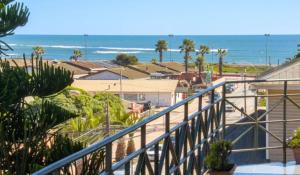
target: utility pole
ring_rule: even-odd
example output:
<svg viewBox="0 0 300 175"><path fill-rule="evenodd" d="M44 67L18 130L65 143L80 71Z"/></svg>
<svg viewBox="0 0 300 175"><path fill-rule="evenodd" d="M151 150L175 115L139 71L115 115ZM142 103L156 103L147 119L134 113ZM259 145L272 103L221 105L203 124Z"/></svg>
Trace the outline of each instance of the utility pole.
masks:
<svg viewBox="0 0 300 175"><path fill-rule="evenodd" d="M106 93L106 111L105 109L106 115L105 117L106 121L106 136L107 138L110 134L110 124L109 109L109 104L108 97L108 93ZM108 85L108 87L105 91L109 90L110 89L110 85Z"/></svg>
<svg viewBox="0 0 300 175"><path fill-rule="evenodd" d="M123 73L122 70L123 72L123 67L121 67L120 72L120 98L123 99L124 99L123 89L122 84Z"/></svg>
<svg viewBox="0 0 300 175"><path fill-rule="evenodd" d="M87 40L88 34L84 34L84 38L85 50L85 57L87 60Z"/></svg>
<svg viewBox="0 0 300 175"><path fill-rule="evenodd" d="M246 77L246 67L244 70L244 112L246 113L247 112L247 108L246 103L247 105L246 98L246 81L245 83Z"/></svg>
<svg viewBox="0 0 300 175"><path fill-rule="evenodd" d="M270 36L270 34L264 34L265 38L266 38L265 45L266 59L265 57L266 61L266 65L268 65L268 40Z"/></svg>
<svg viewBox="0 0 300 175"><path fill-rule="evenodd" d="M169 49L170 59L171 63L173 61L172 56L172 49L171 51L172 43L172 38L175 36L172 34L170 34L168 35L170 39L169 40Z"/></svg>

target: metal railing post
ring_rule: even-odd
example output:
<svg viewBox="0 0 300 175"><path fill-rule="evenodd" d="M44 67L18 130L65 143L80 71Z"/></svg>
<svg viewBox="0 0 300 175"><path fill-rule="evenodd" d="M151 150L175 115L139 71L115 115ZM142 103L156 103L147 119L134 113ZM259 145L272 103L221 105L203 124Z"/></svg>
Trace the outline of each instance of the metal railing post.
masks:
<svg viewBox="0 0 300 175"><path fill-rule="evenodd" d="M284 81L284 92L283 107L283 163L286 163L287 162L286 153L287 150L286 149L286 123L287 123L286 116L286 110L287 104L286 106L287 96L287 81Z"/></svg>
<svg viewBox="0 0 300 175"><path fill-rule="evenodd" d="M201 137L202 133L202 128L205 127L200 124L203 123L199 121L201 121L203 116L202 117L202 113L203 112L199 113L198 117L198 121L200 126L198 131L195 132L198 132L198 144L201 145L201 140L202 136ZM201 151L201 146L198 149L198 164L200 167L200 169L202 169L201 166L202 168ZM201 95L198 100L198 112L202 111L202 95Z"/></svg>
<svg viewBox="0 0 300 175"><path fill-rule="evenodd" d="M141 148L145 148L146 146L146 125L142 125L141 128ZM141 160L143 160L142 165L141 171L141 175L145 175L146 174L145 161L145 157ZM146 150L143 154L144 157L146 153L145 154Z"/></svg>
<svg viewBox="0 0 300 175"><path fill-rule="evenodd" d="M106 171L108 175L112 175L113 174L112 169L112 144L111 142L109 143L105 146L106 150L105 163L105 171Z"/></svg>
<svg viewBox="0 0 300 175"><path fill-rule="evenodd" d="M222 88L223 88L222 91L222 107L221 105L222 113L222 136L223 140L225 139L226 129L226 107L225 109L226 101L226 84L224 84Z"/></svg>
<svg viewBox="0 0 300 175"><path fill-rule="evenodd" d="M184 121L188 123L186 125L183 132L185 133L184 146L184 158L186 158L183 165L183 174L186 174L187 172L187 160L188 162L187 155L188 142L187 137L187 130L189 129L188 118L188 102L184 104Z"/></svg>
<svg viewBox="0 0 300 175"><path fill-rule="evenodd" d="M214 112L214 108L215 108L214 104L215 100L214 101L215 95L215 89L212 89L211 93L211 97L210 104L212 104L211 108L210 109L210 117L209 115L210 120L210 124L211 132L210 141L213 142L214 140L214 135L215 137L214 132L214 118L215 120Z"/></svg>
<svg viewBox="0 0 300 175"><path fill-rule="evenodd" d="M170 137L169 135L166 139L169 143L168 142L166 151L165 164L165 174L169 174L169 170L170 158L169 154L170 152L170 145L168 144L172 144L168 141L170 141ZM165 133L168 134L169 134L170 128L170 113L166 113L165 118Z"/></svg>

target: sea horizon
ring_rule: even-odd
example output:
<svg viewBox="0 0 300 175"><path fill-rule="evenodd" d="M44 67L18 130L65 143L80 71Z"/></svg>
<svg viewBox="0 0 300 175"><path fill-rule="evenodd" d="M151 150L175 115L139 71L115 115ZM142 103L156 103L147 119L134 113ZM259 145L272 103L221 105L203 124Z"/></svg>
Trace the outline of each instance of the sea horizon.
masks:
<svg viewBox="0 0 300 175"><path fill-rule="evenodd" d="M211 48L212 52L206 56L206 62L212 63L216 63L218 59L216 54L217 48L228 49L228 54L225 58L225 63L240 64L265 64L267 63L276 64L285 62L286 58L291 57L297 53L297 46L300 42L300 35L295 34L273 35L267 37L263 35L170 35L85 35L44 35L19 34L3 39L15 50L8 52L9 58L19 58L24 54L28 56L32 53L32 48L36 46L44 47L45 51L44 58L47 59L68 60L72 54L74 49L78 49L82 51L84 60L112 60L119 54L123 53L137 56L140 62L149 62L154 58L158 59L158 53L155 52L155 44L158 40L163 39L167 41L169 45L169 51L164 53L164 61L168 61L183 62L183 54L180 53L179 47L183 39L187 38L194 41L197 49L203 44L207 45ZM195 58L197 54L193 53L191 57Z"/></svg>

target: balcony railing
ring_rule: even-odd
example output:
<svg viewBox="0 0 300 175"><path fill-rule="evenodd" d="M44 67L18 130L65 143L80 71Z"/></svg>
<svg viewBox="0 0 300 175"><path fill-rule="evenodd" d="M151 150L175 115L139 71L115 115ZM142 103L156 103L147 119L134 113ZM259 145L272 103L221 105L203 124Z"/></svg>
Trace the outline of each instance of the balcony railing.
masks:
<svg viewBox="0 0 300 175"><path fill-rule="evenodd" d="M90 171L99 174L135 174L148 174L152 175L165 174L203 174L205 170L204 159L209 149L209 144L218 139L226 139L231 126L249 126L242 133L231 139L234 145L252 130L254 130L254 143L252 148L234 148L233 153L278 149L282 149L283 158L282 162L287 162L287 122L293 122L300 121L300 119L287 120L287 100L300 109L300 105L295 102L290 96L300 96L300 94L288 94L288 87L290 82L300 81L300 80L246 80L244 81L226 81L210 87L202 92L187 98L182 101L131 126L114 135L108 137L84 149L46 167L35 173L33 175L52 174L80 174L83 170L83 163L86 162L94 169ZM233 83L236 84L247 84L274 83L282 85L282 90L280 94L273 95L263 94L259 95L256 91L252 94L243 93L239 95L232 94L227 96L226 91L226 86ZM118 161L114 160L113 145L121 138L126 137L132 133L139 134L137 143L140 143L137 150ZM260 146L258 139L259 129L273 137L281 144L277 146ZM280 99L275 105L270 107L266 110L259 112L258 99L267 97L279 97ZM163 121L163 131L160 131L155 138L149 139L147 129L157 120ZM270 132L265 125L269 123L280 123L282 129L283 137L281 138ZM265 117L282 103L282 119L278 120L266 120ZM245 119L228 122L231 118L231 114L226 111L226 105L231 105ZM181 121L177 123L171 122L174 111L179 108L183 108L183 113L175 118L182 117ZM96 161L91 160L96 157L100 150L105 150L105 161L98 165ZM244 110L240 107L243 102L239 101L236 105L231 99L239 99L252 99L253 101L251 108L249 101L245 101ZM196 99L197 109L190 109L189 105L194 104ZM149 149L153 149L154 154L149 156ZM216 98L219 90L221 96ZM210 99L205 102L204 98ZM160 145L163 147L160 151Z"/></svg>

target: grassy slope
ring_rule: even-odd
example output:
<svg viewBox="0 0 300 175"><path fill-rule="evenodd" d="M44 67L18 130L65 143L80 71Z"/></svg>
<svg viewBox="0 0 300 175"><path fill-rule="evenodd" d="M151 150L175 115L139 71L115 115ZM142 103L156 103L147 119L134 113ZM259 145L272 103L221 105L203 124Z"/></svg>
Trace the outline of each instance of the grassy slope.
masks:
<svg viewBox="0 0 300 175"><path fill-rule="evenodd" d="M263 65L254 65L256 66L248 65L241 65L229 64L225 64L223 67L223 72L226 73L243 73L245 70L246 68L246 73L249 74L254 75L259 74L267 70L270 67ZM215 73L218 73L218 64L214 64L210 65L209 63L208 67L213 66L213 69Z"/></svg>

